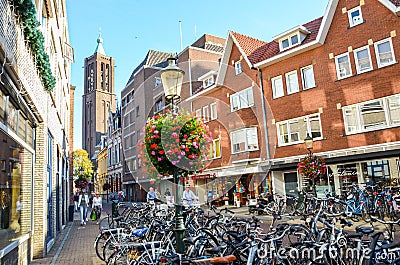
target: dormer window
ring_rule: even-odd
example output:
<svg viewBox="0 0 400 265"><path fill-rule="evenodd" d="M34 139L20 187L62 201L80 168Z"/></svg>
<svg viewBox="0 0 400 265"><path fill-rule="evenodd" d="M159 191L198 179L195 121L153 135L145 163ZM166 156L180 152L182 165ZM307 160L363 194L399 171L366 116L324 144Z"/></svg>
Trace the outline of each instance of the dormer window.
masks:
<svg viewBox="0 0 400 265"><path fill-rule="evenodd" d="M284 50L290 48L299 44L299 36L297 32L295 35L293 35L281 40L281 50Z"/></svg>
<svg viewBox="0 0 400 265"><path fill-rule="evenodd" d="M353 27L360 24L364 22L362 17L361 8L362 7L358 6L348 11L348 15L349 23L350 27Z"/></svg>
<svg viewBox="0 0 400 265"><path fill-rule="evenodd" d="M202 82L202 87L205 88L210 86L214 84L215 80L215 75L216 77L217 73L216 71L210 71L206 73L198 78L199 79L197 80Z"/></svg>
<svg viewBox="0 0 400 265"><path fill-rule="evenodd" d="M213 83L214 85L214 76L211 76L207 78L208 79L203 80L203 87L205 88L212 85Z"/></svg>
<svg viewBox="0 0 400 265"><path fill-rule="evenodd" d="M310 32L308 29L303 26L298 26L296 27L291 29L273 38L275 41L279 43L280 51L283 51L297 45L300 45L302 42Z"/></svg>

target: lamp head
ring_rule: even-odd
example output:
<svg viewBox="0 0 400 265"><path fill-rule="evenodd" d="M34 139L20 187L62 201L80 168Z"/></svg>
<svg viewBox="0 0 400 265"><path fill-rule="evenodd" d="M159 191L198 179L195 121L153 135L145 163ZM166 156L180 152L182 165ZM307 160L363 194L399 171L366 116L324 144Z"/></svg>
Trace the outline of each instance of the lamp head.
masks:
<svg viewBox="0 0 400 265"><path fill-rule="evenodd" d="M313 139L307 132L307 135L305 139L304 140L305 145L306 145L307 150L311 151L313 148Z"/></svg>
<svg viewBox="0 0 400 265"><path fill-rule="evenodd" d="M180 97L182 84L184 75L184 71L177 66L176 63L176 58L168 58L167 60L169 65L161 71L161 77L165 96L168 100L173 99L179 99Z"/></svg>

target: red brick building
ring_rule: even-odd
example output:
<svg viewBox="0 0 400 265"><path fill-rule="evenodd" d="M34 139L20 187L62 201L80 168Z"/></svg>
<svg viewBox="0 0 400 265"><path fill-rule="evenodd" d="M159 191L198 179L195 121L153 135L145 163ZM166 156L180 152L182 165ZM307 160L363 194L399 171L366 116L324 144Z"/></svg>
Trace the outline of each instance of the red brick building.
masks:
<svg viewBox="0 0 400 265"><path fill-rule="evenodd" d="M363 183L371 181L383 181L390 182L399 178L400 120L400 82L398 78L400 51L400 41L397 35L400 31L399 2L394 0L343 1L339 0L330 0L325 14L321 17L288 30L265 42L233 32L229 32L217 79L217 85L203 91L199 100L192 97L192 106L195 111L206 104L204 96L217 101L218 120L208 122L215 135L224 140L220 142L220 157L213 159L208 173L224 178L226 182L237 181L235 192L243 203L271 185L275 193L294 194L307 185L307 181L300 176L297 170L297 162L308 153L303 141L308 132L314 139L314 154L324 157L329 167L327 175L316 180L317 192L327 190L341 192L353 183ZM227 194L232 195L233 189Z"/></svg>

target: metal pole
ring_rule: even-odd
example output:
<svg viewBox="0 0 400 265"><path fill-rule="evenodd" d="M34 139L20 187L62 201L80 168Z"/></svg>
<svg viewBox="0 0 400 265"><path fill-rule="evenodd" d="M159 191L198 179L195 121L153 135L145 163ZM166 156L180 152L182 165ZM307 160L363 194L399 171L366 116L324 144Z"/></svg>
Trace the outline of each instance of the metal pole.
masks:
<svg viewBox="0 0 400 265"><path fill-rule="evenodd" d="M185 246L183 241L185 228L183 219L182 210L181 197L182 199L182 186L180 182L180 178L178 174L178 170L177 167L174 167L174 173L173 175L174 181L176 185L176 191L175 212L175 229L176 239L176 252L180 254L184 254L185 250Z"/></svg>

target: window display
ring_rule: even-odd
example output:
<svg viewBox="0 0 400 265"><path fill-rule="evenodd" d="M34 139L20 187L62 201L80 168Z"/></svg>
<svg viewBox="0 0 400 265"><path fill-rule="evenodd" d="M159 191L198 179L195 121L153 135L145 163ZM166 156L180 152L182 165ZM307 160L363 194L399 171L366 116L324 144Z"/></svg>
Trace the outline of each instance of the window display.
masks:
<svg viewBox="0 0 400 265"><path fill-rule="evenodd" d="M32 195L31 191L32 183L32 154L11 138L2 131L0 131L0 136L2 140L0 143L0 249L2 249L12 242L16 240L23 235L31 231L31 201L30 199Z"/></svg>

